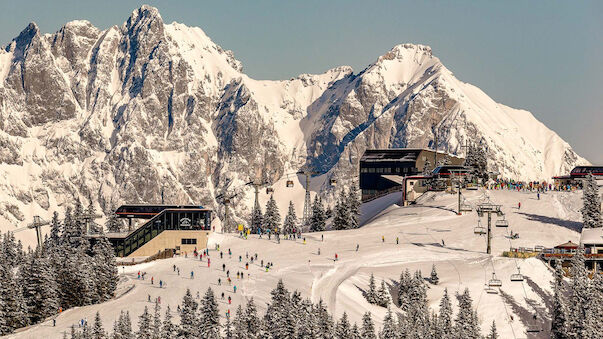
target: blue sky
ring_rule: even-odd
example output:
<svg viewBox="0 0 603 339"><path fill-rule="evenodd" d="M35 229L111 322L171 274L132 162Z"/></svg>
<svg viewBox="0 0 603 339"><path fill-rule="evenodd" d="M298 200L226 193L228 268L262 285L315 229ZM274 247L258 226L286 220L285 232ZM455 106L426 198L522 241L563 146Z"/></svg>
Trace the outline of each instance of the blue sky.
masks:
<svg viewBox="0 0 603 339"><path fill-rule="evenodd" d="M123 23L132 10L145 3L158 7L166 24L175 21L202 28L218 45L234 51L236 57L243 62L244 72L257 79L286 79L301 73L318 73L339 65L351 65L357 73L396 44L409 42L429 45L442 61L459 79L476 85L497 101L513 107L530 110L535 116L572 145L578 153L595 163L603 164L603 33L603 1L339 1L149 1L107 0L90 2L69 0L39 1L20 1L0 0L0 46L8 43L31 21L35 21L43 32L56 32L66 21L85 18L101 29Z"/></svg>

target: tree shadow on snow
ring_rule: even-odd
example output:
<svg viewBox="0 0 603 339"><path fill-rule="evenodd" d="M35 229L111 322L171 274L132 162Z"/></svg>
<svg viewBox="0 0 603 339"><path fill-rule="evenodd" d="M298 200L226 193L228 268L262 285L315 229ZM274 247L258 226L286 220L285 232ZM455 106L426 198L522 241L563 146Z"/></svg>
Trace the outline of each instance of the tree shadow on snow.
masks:
<svg viewBox="0 0 603 339"><path fill-rule="evenodd" d="M570 229L575 231L580 232L582 228L582 223L574 221L561 219L559 218L544 216L540 215L521 212L516 213L524 216L531 221L535 221L548 224L552 224Z"/></svg>
<svg viewBox="0 0 603 339"><path fill-rule="evenodd" d="M550 338L550 331L551 321L550 316L545 307L538 305L533 299L525 299L525 301L528 305L528 308L522 306L510 295L506 293L501 289L500 291L500 295L504 302L510 306L512 313L519 317L519 321L523 324L526 329L531 328L540 330L538 332L530 333L526 333L528 338L541 338L543 339Z"/></svg>

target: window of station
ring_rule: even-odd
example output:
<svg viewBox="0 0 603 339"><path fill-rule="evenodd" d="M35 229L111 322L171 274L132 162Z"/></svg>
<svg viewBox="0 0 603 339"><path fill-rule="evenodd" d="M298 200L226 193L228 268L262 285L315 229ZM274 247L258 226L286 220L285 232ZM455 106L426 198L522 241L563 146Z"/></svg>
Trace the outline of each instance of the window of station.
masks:
<svg viewBox="0 0 603 339"><path fill-rule="evenodd" d="M197 243L197 239L195 238L182 238L181 240L181 244L184 245L196 245Z"/></svg>

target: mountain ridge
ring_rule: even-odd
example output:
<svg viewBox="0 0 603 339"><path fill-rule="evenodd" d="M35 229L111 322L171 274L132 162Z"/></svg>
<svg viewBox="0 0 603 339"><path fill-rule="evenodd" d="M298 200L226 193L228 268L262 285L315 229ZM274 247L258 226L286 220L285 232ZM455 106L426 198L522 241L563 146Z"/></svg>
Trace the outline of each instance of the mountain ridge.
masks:
<svg viewBox="0 0 603 339"><path fill-rule="evenodd" d="M566 142L527 112L496 103L476 87L456 79L426 45L398 44L356 75L350 66L339 66L318 74L302 74L288 80L255 80L246 75L233 53L218 46L199 28L177 23L165 24L158 10L146 5L135 10L122 25L100 30L85 20L70 21L54 34L42 34L33 22L0 51L0 143L5 151L0 152L0 217L12 224L21 223L35 214L48 216L53 209L62 209L73 197L92 202L105 212L118 203L158 201L167 183L171 183L165 200L180 203L197 202L221 210L214 197L225 191L241 193L236 211L239 218L250 213L252 194L242 184L261 177L276 183L304 166L312 166L323 174L312 183L313 190L329 197L335 192L326 179L335 178L342 183L354 180L360 155L368 148L427 147L433 142L432 121L438 123L438 150L463 155L461 145L468 141L484 145L492 158L492 169L517 179L547 179L585 161ZM292 195L301 213L300 191Z"/></svg>

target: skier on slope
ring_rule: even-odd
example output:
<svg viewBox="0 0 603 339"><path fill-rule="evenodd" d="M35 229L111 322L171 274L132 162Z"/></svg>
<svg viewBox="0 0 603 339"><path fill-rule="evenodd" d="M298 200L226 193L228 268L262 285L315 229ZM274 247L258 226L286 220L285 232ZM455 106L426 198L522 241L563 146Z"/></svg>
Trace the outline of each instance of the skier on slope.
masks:
<svg viewBox="0 0 603 339"><path fill-rule="evenodd" d="M359 244L357 244L356 247L356 252L358 252L359 248Z"/></svg>
<svg viewBox="0 0 603 339"><path fill-rule="evenodd" d="M231 296L229 296L228 299L228 303L231 304L232 298L231 300Z"/></svg>
<svg viewBox="0 0 603 339"><path fill-rule="evenodd" d="M224 273L225 269L226 266L223 262L222 269L223 267L223 271Z"/></svg>
<svg viewBox="0 0 603 339"><path fill-rule="evenodd" d="M384 236L382 234L382 241L384 244L385 239L384 241Z"/></svg>

